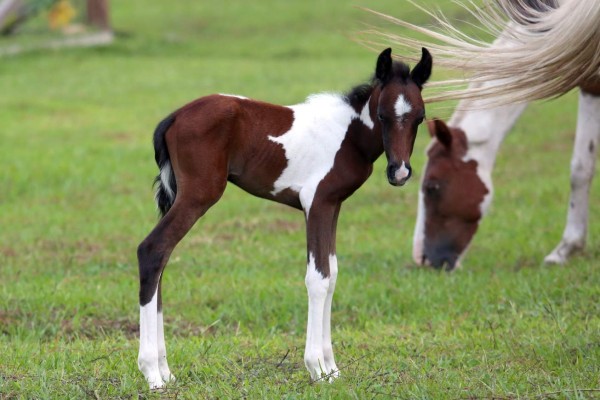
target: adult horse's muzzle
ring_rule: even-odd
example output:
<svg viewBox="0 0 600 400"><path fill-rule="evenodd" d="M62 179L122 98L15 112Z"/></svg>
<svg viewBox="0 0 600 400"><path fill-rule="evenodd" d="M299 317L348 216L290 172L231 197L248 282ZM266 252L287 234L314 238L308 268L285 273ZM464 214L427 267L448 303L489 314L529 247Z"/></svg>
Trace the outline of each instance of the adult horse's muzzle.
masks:
<svg viewBox="0 0 600 400"><path fill-rule="evenodd" d="M392 185L397 186L401 186L405 184L412 175L412 170L410 164L403 161L400 165L396 162L392 162L388 163L387 172L388 181Z"/></svg>
<svg viewBox="0 0 600 400"><path fill-rule="evenodd" d="M460 253L455 246L455 244L448 240L439 239L432 243L426 241L421 257L420 264L432 267L440 270L451 271L460 265L459 258L460 260Z"/></svg>

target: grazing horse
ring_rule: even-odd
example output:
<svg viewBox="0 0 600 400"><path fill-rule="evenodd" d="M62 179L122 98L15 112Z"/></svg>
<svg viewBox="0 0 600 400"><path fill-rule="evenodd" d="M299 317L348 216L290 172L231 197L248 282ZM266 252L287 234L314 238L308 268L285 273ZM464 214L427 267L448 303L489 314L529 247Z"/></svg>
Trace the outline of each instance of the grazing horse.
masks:
<svg viewBox="0 0 600 400"><path fill-rule="evenodd" d="M449 270L456 267L464 256L481 220L491 204L493 189L491 176L496 156L504 137L525 108L526 102L489 109L456 111L450 119L449 126L440 120L430 120L427 125L433 139L427 151L428 161L422 178L419 196L419 208L413 240L413 257L415 262ZM587 84L580 87L578 118L574 147L571 161L570 194L566 225L560 242L544 260L547 264L564 264L572 254L583 249L587 238L589 191L594 174L598 145L600 141L600 84Z"/></svg>
<svg viewBox="0 0 600 400"><path fill-rule="evenodd" d="M384 151L387 159L386 173L390 184L401 187L411 176L410 159L418 127L426 115L420 90L431 74L432 58L425 48L421 49L421 59L411 72L405 64L393 61L389 47L379 55L372 82L355 87L347 95L321 94L310 96L305 103L286 107L230 95L212 95L198 99L184 106L159 123L154 135L155 158L160 170L156 198L162 219L138 247L140 290L140 342L138 366L152 388L159 388L173 378L167 363L161 297L161 277L171 252L199 218L220 199L228 181L256 196L288 205L304 212L307 238L307 269L305 281L309 298L306 346L304 360L312 380L332 379L340 375L332 351L330 320L332 299L338 270L335 243L337 219L342 202L356 191L372 173L374 163Z"/></svg>
<svg viewBox="0 0 600 400"><path fill-rule="evenodd" d="M430 85L449 89L425 101L461 99L448 125L439 120L429 121L428 127L434 139L427 150L428 161L421 184L418 213L413 240L413 257L415 262L449 270L460 264L483 216L491 203L493 191L491 176L497 152L505 136L526 107L528 101L559 96L577 86L580 91L577 129L571 164L571 191L566 225L560 243L544 258L547 263L565 263L573 253L584 248L587 234L589 190L594 173L598 144L600 140L600 22L600 0L496 0L500 8L474 14L499 37L492 45L483 44L460 33L445 20L432 14L449 33L436 32L394 19L399 24L442 41L443 45L426 44L432 51L438 65L459 69L472 75L463 81L469 83L466 89L456 89L457 80L434 82ZM414 41L393 35L392 42L408 48L414 47ZM503 11L510 18L507 25Z"/></svg>

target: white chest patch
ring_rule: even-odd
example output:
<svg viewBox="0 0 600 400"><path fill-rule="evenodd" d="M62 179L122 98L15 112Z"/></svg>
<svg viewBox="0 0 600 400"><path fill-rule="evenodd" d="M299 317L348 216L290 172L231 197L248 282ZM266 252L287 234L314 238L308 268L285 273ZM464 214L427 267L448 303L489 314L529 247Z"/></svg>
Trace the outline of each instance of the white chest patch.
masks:
<svg viewBox="0 0 600 400"><path fill-rule="evenodd" d="M320 182L333 167L335 156L339 149L351 122L359 116L349 104L345 102L341 96L333 94L320 94L309 97L306 102L298 105L290 106L294 113L294 121L290 130L279 137L268 136L270 140L282 145L288 162L287 166L279 177L274 183L274 187L271 193L275 195L285 189L291 189L299 193L301 202L307 216L311 206L317 187Z"/></svg>
<svg viewBox="0 0 600 400"><path fill-rule="evenodd" d="M405 114L409 113L412 109L412 107L409 102L405 99L404 95L400 94L402 95L399 95L395 103L395 108L396 116L399 118L403 117Z"/></svg>

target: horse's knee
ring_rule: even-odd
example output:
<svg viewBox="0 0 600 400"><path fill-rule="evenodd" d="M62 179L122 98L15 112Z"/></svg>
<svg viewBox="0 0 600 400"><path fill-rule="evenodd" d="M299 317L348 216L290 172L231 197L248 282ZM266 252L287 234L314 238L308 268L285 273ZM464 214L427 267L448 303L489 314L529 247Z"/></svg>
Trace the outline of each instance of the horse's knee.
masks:
<svg viewBox="0 0 600 400"><path fill-rule="evenodd" d="M572 161L571 166L571 185L572 189L580 188L580 187L589 185L593 178L594 172L594 168L581 161L577 159Z"/></svg>

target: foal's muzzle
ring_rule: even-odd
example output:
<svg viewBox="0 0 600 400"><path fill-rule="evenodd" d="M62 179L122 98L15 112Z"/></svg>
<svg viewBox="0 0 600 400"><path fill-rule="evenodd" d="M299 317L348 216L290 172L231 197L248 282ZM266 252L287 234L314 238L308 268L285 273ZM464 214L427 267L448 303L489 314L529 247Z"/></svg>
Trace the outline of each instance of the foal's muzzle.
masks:
<svg viewBox="0 0 600 400"><path fill-rule="evenodd" d="M412 171L410 164L403 162L399 165L395 162L389 163L387 169L387 174L388 180L391 185L397 186L401 186L405 184L407 180L411 177Z"/></svg>

